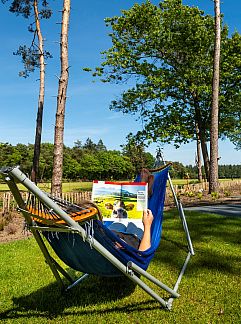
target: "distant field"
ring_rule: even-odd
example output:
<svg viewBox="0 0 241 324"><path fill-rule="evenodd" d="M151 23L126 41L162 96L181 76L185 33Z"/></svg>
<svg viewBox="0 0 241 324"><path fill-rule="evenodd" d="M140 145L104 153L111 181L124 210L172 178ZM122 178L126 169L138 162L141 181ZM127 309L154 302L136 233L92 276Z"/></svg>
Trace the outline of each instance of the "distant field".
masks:
<svg viewBox="0 0 241 324"><path fill-rule="evenodd" d="M82 191L91 191L92 189L92 182L66 182L68 183L63 183L63 192ZM172 179L173 184L176 185L183 185L187 184L187 180L185 179ZM39 184L39 187L45 191L49 192L50 190L50 183L41 183L43 184ZM8 187L6 184L0 183L0 191L8 191ZM189 184L193 184L198 182L197 179L189 179ZM223 181L232 181L232 179L220 179L221 183ZM20 185L20 189L24 190L24 187ZM241 180L241 179L233 179L236 180Z"/></svg>
<svg viewBox="0 0 241 324"><path fill-rule="evenodd" d="M92 187L92 182L69 182L67 183L63 183L63 192L80 191L91 191ZM50 190L51 184L49 183L42 183L38 185L41 189L47 192L51 191ZM8 191L8 187L6 184L0 183L0 191ZM21 185L19 185L20 190L25 190L23 186Z"/></svg>

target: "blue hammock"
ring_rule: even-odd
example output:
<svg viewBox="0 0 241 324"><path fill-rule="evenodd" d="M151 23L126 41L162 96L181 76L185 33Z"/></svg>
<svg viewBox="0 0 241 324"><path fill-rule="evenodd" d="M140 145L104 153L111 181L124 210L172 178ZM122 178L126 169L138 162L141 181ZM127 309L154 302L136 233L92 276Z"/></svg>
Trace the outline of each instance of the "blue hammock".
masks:
<svg viewBox="0 0 241 324"><path fill-rule="evenodd" d="M115 233L108 229L108 226L97 220L93 221L94 238L100 243L113 255L125 265L130 261L133 262L143 269L146 270L160 242L162 229L163 210L168 172L168 167L154 174L153 193L148 202L148 207L152 212L154 216L151 232L151 247L145 251L140 251L122 241ZM69 266L74 269L82 272L104 276L118 276L123 274L104 257L100 254L88 243L83 241L80 235L67 233L50 234L49 232L43 232L46 238L60 259ZM119 242L123 248L121 249L116 248L116 242ZM136 181L140 181L140 175L134 180Z"/></svg>
<svg viewBox="0 0 241 324"><path fill-rule="evenodd" d="M177 289L191 256L194 252L185 217L181 204L176 197L174 189L168 174L169 166L167 166L159 172L154 173L153 193L148 202L148 208L152 211L154 218L151 229L151 247L145 251L140 251L124 242L113 232L108 227L108 222L103 223L98 220L91 219L79 224L73 217L73 210L75 210L74 217L78 217L80 213L85 213L85 217L90 216L91 212L91 208L82 208L61 200L56 199L43 192L22 173L20 169L16 167L10 167L2 168L0 172L8 185L26 221L27 225L32 232L53 274L63 289L68 290L86 278L88 274L94 274L104 276L117 276L124 275L137 284L146 292L161 304L164 308L171 309L173 298L179 297ZM147 272L146 270L161 240L163 213L167 179L169 179L174 198L184 230L186 234L187 241L188 253L176 283L173 289L167 286ZM41 219L42 212L44 212L43 207L47 209L47 214L54 218L43 223L37 221L35 212L29 209L29 206L23 199L17 183L20 183L27 188L34 202L34 208L40 212L37 219ZM70 276L68 272L62 267L58 263L49 252L41 234L43 234L61 260L67 265L74 269L86 273L76 280ZM141 280L140 275L141 275L169 293L172 296L166 301L159 296L151 287ZM70 285L66 287L61 275L69 281ZM117 248L117 241L123 248ZM96 213L96 209L92 207L93 213ZM140 181L140 175L135 180Z"/></svg>

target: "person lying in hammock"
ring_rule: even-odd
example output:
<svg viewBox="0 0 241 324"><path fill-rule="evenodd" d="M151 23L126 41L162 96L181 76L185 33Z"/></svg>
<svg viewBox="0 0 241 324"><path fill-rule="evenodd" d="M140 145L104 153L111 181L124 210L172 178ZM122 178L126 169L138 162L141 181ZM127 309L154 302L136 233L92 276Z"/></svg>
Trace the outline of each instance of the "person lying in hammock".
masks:
<svg viewBox="0 0 241 324"><path fill-rule="evenodd" d="M114 222L107 228L115 233L118 237L124 241L129 245L139 250L140 251L144 251L151 247L151 226L154 218L151 210L147 209L148 210L143 211L143 215L142 220L144 230L136 226L133 222L129 222L126 227L122 222ZM98 218L101 222L103 218L100 210L96 204L90 201L83 201L78 206L87 208L90 207L96 207L98 214ZM115 247L120 248L124 248L117 242L115 242Z"/></svg>
<svg viewBox="0 0 241 324"><path fill-rule="evenodd" d="M131 222L126 226L122 223L117 222L113 222L108 228L115 233L115 234L129 245L139 250L140 251L144 251L151 247L151 227L153 220L153 215L150 209L145 210L147 211L143 211L142 223L143 223L144 230L143 231L140 227L139 229L135 224ZM115 245L118 248L122 248L121 243L120 245L117 241Z"/></svg>

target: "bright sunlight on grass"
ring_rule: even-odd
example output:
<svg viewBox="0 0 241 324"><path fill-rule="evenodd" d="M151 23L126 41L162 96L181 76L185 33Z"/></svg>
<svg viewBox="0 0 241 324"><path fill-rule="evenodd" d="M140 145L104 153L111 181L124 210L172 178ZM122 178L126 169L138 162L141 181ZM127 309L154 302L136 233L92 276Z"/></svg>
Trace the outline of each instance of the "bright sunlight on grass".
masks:
<svg viewBox="0 0 241 324"><path fill-rule="evenodd" d="M229 323L241 323L240 294L241 280L240 265L241 247L240 218L227 218L222 216L191 213L186 213L190 231L196 255L192 257L179 288L180 298L174 301L172 311L163 310L158 303L140 289L124 278L116 279L105 279L91 276L79 286L74 288L69 294L62 295L33 238L11 243L0 244L0 287L0 319L5 323L128 323ZM186 255L185 240L178 217L169 211L165 216L162 241L158 250L148 270L152 274L168 285L173 286ZM166 298L166 293L161 291L160 295Z"/></svg>
<svg viewBox="0 0 241 324"><path fill-rule="evenodd" d="M62 184L63 190L63 192L82 191L91 191L92 189L92 182L67 182ZM50 192L51 184L52 183L41 183L37 185L44 191L49 192ZM7 184L1 183L0 184L0 191L9 191ZM19 186L20 190L26 190L26 188L20 184Z"/></svg>

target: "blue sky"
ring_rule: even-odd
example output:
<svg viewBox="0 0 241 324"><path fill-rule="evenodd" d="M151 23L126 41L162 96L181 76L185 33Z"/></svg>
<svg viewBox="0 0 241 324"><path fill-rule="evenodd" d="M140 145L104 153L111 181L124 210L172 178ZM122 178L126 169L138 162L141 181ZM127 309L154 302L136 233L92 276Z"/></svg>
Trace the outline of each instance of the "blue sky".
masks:
<svg viewBox="0 0 241 324"><path fill-rule="evenodd" d="M94 67L101 64L101 52L110 46L110 40L108 36L108 31L104 23L104 18L122 14L120 10L131 8L135 2L141 3L145 1L130 1L102 0L82 1L72 0L72 8L70 22L69 45L69 53L70 75L66 110L65 131L64 141L67 146L72 146L77 139L83 142L89 137L96 142L101 138L108 149L120 149L120 145L126 142L125 137L130 132L135 132L143 126L131 116L109 111L109 103L118 96L125 87L122 85L115 85L103 84L97 81L93 83L93 79L90 74L82 71L82 67ZM7 142L14 145L18 143L34 143L36 114L38 94L38 72L26 79L18 77L18 73L22 67L19 57L12 55L17 49L20 44L31 44L31 34L27 31L28 21L20 16L18 17L8 11L8 6L1 4L0 16L2 48L0 55L1 60L0 93L0 142ZM53 142L56 107L56 98L58 83L57 77L60 70L59 57L59 38L61 15L60 11L62 2L56 0L53 5L54 13L53 17L42 26L46 48L50 49L54 57L48 62L46 74L46 91L43 126L43 142ZM221 10L231 33L236 30L241 32L241 1L225 0L221 4ZM195 143L182 146L179 150L170 145L164 145L164 155L166 160L179 161L185 164L194 164L195 152ZM220 141L219 146L220 164L241 164L241 152L235 150L233 145L228 141ZM196 6L208 13L213 15L213 0L183 0L184 4ZM155 146L148 148L154 155ZM159 0L152 3L158 4Z"/></svg>

